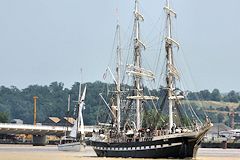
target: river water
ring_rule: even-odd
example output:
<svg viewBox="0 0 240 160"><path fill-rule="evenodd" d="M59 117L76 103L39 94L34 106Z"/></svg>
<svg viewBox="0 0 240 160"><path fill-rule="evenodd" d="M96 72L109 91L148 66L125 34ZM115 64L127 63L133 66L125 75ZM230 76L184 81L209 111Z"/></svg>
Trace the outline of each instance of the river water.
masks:
<svg viewBox="0 0 240 160"><path fill-rule="evenodd" d="M107 160L117 160L126 159L124 158L104 158L96 157L96 155L92 149L91 147L87 146L84 151L78 152L61 152L57 150L57 146L42 146L20 145L10 145L0 144L0 160L96 160L100 159ZM199 148L197 156L197 160L240 160L240 149L217 149ZM130 159L137 160L142 160L140 159L128 158Z"/></svg>

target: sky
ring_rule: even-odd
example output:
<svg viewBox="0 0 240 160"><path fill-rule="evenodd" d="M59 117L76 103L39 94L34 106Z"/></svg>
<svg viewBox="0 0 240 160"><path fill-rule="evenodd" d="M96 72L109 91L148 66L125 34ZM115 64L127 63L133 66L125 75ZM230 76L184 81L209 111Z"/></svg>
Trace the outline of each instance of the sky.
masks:
<svg viewBox="0 0 240 160"><path fill-rule="evenodd" d="M81 80L85 82L93 82L97 80L103 80L102 76L109 62L112 52L113 41L117 19L127 34L130 30L133 19L134 0L33 0L0 0L0 85L8 86L15 86L21 89L33 84L48 85L53 81L63 82L67 88L71 87L73 83ZM224 93L233 90L240 91L240 72L238 67L240 56L240 47L239 43L240 35L240 12L239 8L240 4L240 0L190 0L171 0L172 7L178 13L176 22L174 24L175 37L180 42L182 52L179 56L185 58L191 77L194 82L194 87L190 86L190 90L212 89L217 88ZM146 34L143 33L143 42L150 42L152 35L161 29L162 25L157 26L158 20L163 21L164 19L163 4L166 2L162 0L140 0L141 11L145 18L142 29Z"/></svg>

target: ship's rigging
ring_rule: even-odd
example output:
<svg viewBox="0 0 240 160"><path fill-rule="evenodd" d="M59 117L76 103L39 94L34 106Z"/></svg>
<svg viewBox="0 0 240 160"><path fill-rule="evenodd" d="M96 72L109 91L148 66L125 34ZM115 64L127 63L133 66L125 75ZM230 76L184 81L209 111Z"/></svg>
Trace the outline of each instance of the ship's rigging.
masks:
<svg viewBox="0 0 240 160"><path fill-rule="evenodd" d="M191 105L188 105L185 92L179 88L176 82L181 80L180 74L175 64L174 57L175 48L179 49L180 45L172 36L172 17L176 17L175 11L171 8L169 0L166 0L166 4L164 8L166 15L166 31L164 40L165 54L165 86L158 89L148 90L149 85L144 85L147 80L154 82L158 73L154 73L143 65L145 61L143 57L143 53L147 47L144 44L140 34L141 28L141 24L144 20L143 14L139 10L139 0L135 0L133 32L132 40L133 62L124 66L127 69L122 69L122 51L120 39L120 27L119 23L117 24L115 38L117 40L116 51L116 61L115 74L108 66L108 70L113 80L114 84L112 94L112 98L106 97L112 99L107 102L101 93L99 94L109 110L111 114L112 120L111 124L99 124L104 127L99 130L99 134L92 142L94 149L98 156L120 157L124 156L129 157L190 157L194 157L197 149L205 133L212 126L207 119L205 126L203 125ZM124 84L121 78L121 73L127 74L132 83ZM144 115L153 118L148 121L150 124L143 126L143 119ZM161 126L157 125L158 121L162 121ZM166 109L168 114L164 113ZM126 73L121 72L126 70ZM173 151L176 150L177 154Z"/></svg>

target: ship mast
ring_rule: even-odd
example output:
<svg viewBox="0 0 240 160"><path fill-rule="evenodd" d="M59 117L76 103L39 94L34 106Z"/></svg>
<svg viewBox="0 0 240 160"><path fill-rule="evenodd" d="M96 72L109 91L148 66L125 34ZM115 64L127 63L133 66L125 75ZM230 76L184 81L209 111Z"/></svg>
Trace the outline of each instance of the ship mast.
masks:
<svg viewBox="0 0 240 160"><path fill-rule="evenodd" d="M120 133L121 117L121 106L120 102L121 90L121 85L120 87L121 83L120 79L121 77L120 73L121 63L121 50L120 45L121 47L120 34L120 26L118 22L117 27L117 35L118 39L117 50L117 62L116 71L117 75L116 80L116 90L117 106L117 127L118 133Z"/></svg>
<svg viewBox="0 0 240 160"><path fill-rule="evenodd" d="M70 104L71 98L69 93L68 99L68 103L67 114L67 122L69 122L69 117L70 113L69 115L70 111ZM67 131L65 132L65 136L68 136L66 135L68 131L68 123L66 124L67 126Z"/></svg>
<svg viewBox="0 0 240 160"><path fill-rule="evenodd" d="M182 97L175 96L173 90L174 92L175 86L175 79L179 77L178 76L177 70L174 65L173 58L173 45L175 45L179 48L179 44L173 39L172 38L172 16L175 16L176 18L176 14L170 7L170 5L169 0L166 0L166 5L164 8L165 12L166 10L167 20L166 32L165 43L166 55L167 61L166 66L167 72L166 79L167 87L168 93L167 91L168 99L169 117L169 133L172 133L173 121L173 101Z"/></svg>
<svg viewBox="0 0 240 160"><path fill-rule="evenodd" d="M140 22L144 21L144 19L142 15L140 14L138 5L140 1L136 0L135 1L134 20L134 64L127 65L127 73L133 75L134 87L134 94L131 96L127 96L128 100L129 99L135 100L136 112L136 129L138 130L142 128L141 119L141 105L143 100L157 100L158 98L159 97L151 96L147 96L143 95L142 80L143 77L146 77L153 80L155 79L155 76L151 70L147 70L143 68L142 67L141 53L142 49L145 49L145 45L141 42L140 37Z"/></svg>
<svg viewBox="0 0 240 160"><path fill-rule="evenodd" d="M138 0L135 0L135 9L134 13L135 17L134 22L134 38L135 36L134 43L134 68L141 68L141 48L144 47L140 39L140 21L144 21L144 20L143 16L139 13L139 6L138 8L139 3ZM141 127L141 108L140 106L141 102L140 98L136 98L136 127L138 131ZM142 90L141 85L141 76L134 75L134 87L136 91L135 94L135 96L140 97L141 95Z"/></svg>

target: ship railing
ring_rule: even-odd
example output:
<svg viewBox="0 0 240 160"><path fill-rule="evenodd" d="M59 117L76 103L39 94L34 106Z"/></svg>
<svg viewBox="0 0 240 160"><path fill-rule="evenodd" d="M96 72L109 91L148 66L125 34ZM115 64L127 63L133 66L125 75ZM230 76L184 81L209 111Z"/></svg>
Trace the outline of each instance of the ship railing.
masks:
<svg viewBox="0 0 240 160"><path fill-rule="evenodd" d="M167 135L168 134L168 130L164 129L165 130L161 129L163 130L156 130L154 134L154 135L159 136Z"/></svg>
<svg viewBox="0 0 240 160"><path fill-rule="evenodd" d="M174 131L173 133L169 133L169 130L165 129L155 130L153 134L153 135L158 136L162 136L172 134L187 133L200 130L202 128L197 128L192 126L188 126L188 127L181 128L177 127Z"/></svg>

